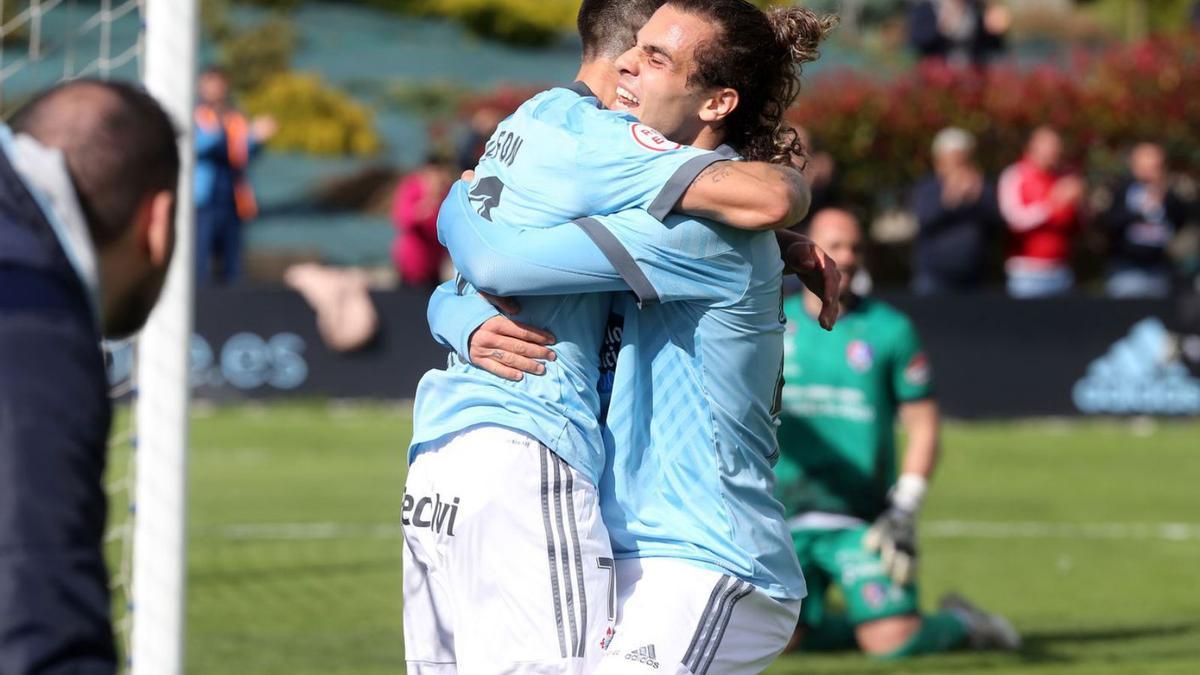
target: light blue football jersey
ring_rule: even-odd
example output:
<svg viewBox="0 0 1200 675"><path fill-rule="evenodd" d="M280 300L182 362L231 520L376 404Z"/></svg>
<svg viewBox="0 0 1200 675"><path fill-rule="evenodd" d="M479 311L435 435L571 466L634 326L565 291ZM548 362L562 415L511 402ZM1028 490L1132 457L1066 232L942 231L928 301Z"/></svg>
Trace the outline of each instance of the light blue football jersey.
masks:
<svg viewBox="0 0 1200 675"><path fill-rule="evenodd" d="M772 466L778 454L775 430L783 351L784 318L781 307L781 262L774 234L741 231L682 216L670 216L661 224L644 211L632 210L549 228L496 228L471 215L442 223L441 233L449 244L484 252L465 262L506 292L540 293L610 291L618 281L634 292L612 295L619 321L610 323L604 333L620 342L604 433L608 457L600 484L602 510L617 557L665 557L686 559L749 581L776 598L803 598L805 587L784 520L783 507L773 498L774 480ZM479 323L466 319L446 341L464 351L469 334ZM612 343L601 346L601 371L611 357Z"/></svg>
<svg viewBox="0 0 1200 675"><path fill-rule="evenodd" d="M781 308L781 264L778 246L772 233L749 233L672 215L666 221L669 235L654 241L643 237L652 225L643 213L625 212L595 219L612 232L639 262L662 302L638 307L629 296L618 296L616 313L623 316L621 340L605 422L605 438L610 450L601 485L601 508L617 558L663 557L688 559L749 581L775 598L804 598L806 589L785 522L783 506L774 498L774 463L778 456L776 430L785 320Z"/></svg>
<svg viewBox="0 0 1200 675"><path fill-rule="evenodd" d="M671 143L630 116L600 108L598 100L578 84L573 88L556 88L537 94L501 123L489 141L471 184L457 183L444 202L439 221L472 218L492 227L543 228L586 215L637 208L653 220L667 215L700 171L722 157L715 153ZM477 273L489 270L487 249L445 240L463 280L440 288L430 304L430 320L435 337L455 348L454 340L439 337L458 334L455 326L479 316L479 301L447 302L447 295L473 296L476 288L517 298L523 309L514 319L549 329L556 337L556 360L548 363L545 375L512 382L492 375L453 355L446 369L427 372L419 384L414 407L414 430L409 461L428 444L467 428L485 424L511 428L532 435L597 484L603 464L604 447L598 425L599 403L597 385L600 346L612 298L599 294L523 297L493 283L478 283ZM597 290L616 290L623 287L615 276Z"/></svg>

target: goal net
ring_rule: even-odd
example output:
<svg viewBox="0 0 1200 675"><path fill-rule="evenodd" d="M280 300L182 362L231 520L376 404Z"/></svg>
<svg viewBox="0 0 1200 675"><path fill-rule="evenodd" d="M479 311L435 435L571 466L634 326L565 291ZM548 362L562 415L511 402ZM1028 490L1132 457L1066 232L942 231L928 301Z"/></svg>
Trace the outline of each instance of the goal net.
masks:
<svg viewBox="0 0 1200 675"><path fill-rule="evenodd" d="M169 111L180 133L182 168L178 193L174 258L163 296L138 340L104 345L116 411L106 480L109 491L109 527L106 536L113 596L113 619L125 671L140 675L176 675L183 672L183 628L188 376L187 357L192 321L193 246L191 117L197 45L196 0L0 0L0 111L5 118L38 91L65 79L86 77L140 81Z"/></svg>

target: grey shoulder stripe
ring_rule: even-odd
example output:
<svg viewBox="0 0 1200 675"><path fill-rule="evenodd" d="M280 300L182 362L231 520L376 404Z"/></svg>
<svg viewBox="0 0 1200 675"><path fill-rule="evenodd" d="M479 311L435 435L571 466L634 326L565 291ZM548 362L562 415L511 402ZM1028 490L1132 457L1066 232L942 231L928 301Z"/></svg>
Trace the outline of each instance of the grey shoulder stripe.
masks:
<svg viewBox="0 0 1200 675"><path fill-rule="evenodd" d="M753 585L743 581L738 583L738 587L730 597L728 604L719 620L719 625L708 649L708 653L697 670L693 670L694 675L705 675L714 660L732 616L736 604L743 598L752 593L754 589Z"/></svg>
<svg viewBox="0 0 1200 675"><path fill-rule="evenodd" d="M695 631L683 658L683 665L688 665L691 661L696 650L700 646L706 628L714 616L720 598L732 578L723 574L718 580L709 596L707 603L699 618Z"/></svg>
<svg viewBox="0 0 1200 675"><path fill-rule="evenodd" d="M556 550L550 516L549 485L549 450L543 446L540 454L541 476L541 501L543 521L546 538L546 549L549 566L553 607L558 631L558 640L560 647L560 654L563 659L567 657L566 641L561 606L561 600L556 561Z"/></svg>
<svg viewBox="0 0 1200 675"><path fill-rule="evenodd" d="M727 159L715 152L708 152L688 160L681 165L666 183L651 204L648 211L652 216L661 221L673 210L676 204L703 170L713 163Z"/></svg>
<svg viewBox="0 0 1200 675"><path fill-rule="evenodd" d="M573 220L597 246L629 286L637 298L640 305L654 304L659 301L658 293L630 253L610 231L593 218L586 217Z"/></svg>
<svg viewBox="0 0 1200 675"><path fill-rule="evenodd" d="M737 151L727 144L722 144L713 151L724 159L735 160L740 158Z"/></svg>

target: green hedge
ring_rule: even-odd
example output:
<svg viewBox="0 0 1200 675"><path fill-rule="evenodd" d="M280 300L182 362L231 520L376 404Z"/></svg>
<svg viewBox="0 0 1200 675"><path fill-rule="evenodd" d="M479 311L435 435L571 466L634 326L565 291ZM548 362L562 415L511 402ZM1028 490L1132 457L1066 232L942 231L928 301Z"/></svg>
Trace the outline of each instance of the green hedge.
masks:
<svg viewBox="0 0 1200 675"><path fill-rule="evenodd" d="M272 149L322 155L360 155L373 154L381 148L381 140L375 129L373 111L351 99L348 95L324 83L316 74L290 72L273 76L262 86L243 98L244 107L251 115L271 115L279 122L279 131L267 144Z"/></svg>
<svg viewBox="0 0 1200 675"><path fill-rule="evenodd" d="M206 33L217 45L217 62L228 74L233 90L249 114L270 115L279 122L279 131L267 144L272 149L323 155L360 155L376 153L383 144L375 127L373 112L342 91L327 85L317 75L289 70L298 35L291 21L278 11L254 26L240 28L230 19L231 0L205 0L202 6L202 24ZM281 9L294 4L294 0L263 0L258 3Z"/></svg>

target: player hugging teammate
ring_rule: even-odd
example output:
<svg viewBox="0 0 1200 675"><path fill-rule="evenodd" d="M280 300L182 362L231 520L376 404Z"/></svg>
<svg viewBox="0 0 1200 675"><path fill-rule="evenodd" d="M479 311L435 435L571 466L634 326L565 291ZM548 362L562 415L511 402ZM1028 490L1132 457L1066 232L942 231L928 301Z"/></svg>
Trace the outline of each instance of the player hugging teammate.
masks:
<svg viewBox="0 0 1200 675"><path fill-rule="evenodd" d="M811 60L832 22L795 7L764 13L743 0L588 0L579 13L585 60L575 85L541 92L501 123L471 181L455 184L439 215L439 233L462 276L437 290L428 311L434 337L457 352L446 369L428 372L418 388L406 496L414 508L404 528L405 643L409 672L752 673L766 668L792 636L805 587L774 487L775 419L783 351L780 244L771 229L791 226L807 211L808 189L789 161L801 148L781 117L797 93L800 64ZM819 293L836 285L836 271L807 239L781 238L787 266L810 271L806 281ZM420 503L457 504L453 532L416 513ZM507 297L504 316L476 293ZM602 350L616 351L614 372L602 374Z"/></svg>

